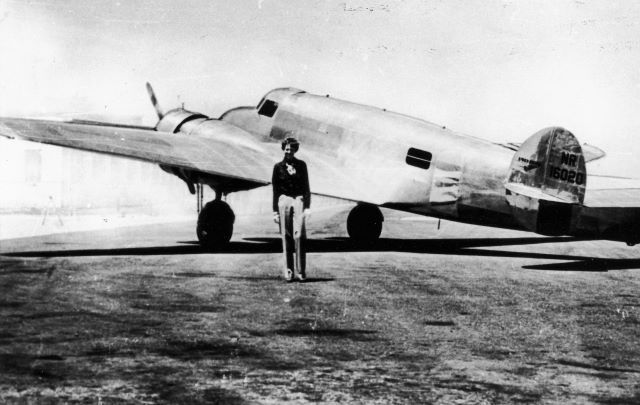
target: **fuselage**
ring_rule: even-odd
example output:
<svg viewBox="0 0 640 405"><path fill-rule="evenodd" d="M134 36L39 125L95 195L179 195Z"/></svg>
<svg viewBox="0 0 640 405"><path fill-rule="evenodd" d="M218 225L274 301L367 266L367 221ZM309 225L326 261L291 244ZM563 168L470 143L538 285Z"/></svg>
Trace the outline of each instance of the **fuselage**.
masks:
<svg viewBox="0 0 640 405"><path fill-rule="evenodd" d="M281 157L279 142L289 135L298 138L302 145L298 156L308 163L312 193L319 194L451 220L482 225L540 232L524 225L507 200L505 182L515 151L497 144L459 133L423 120L373 107L307 93L297 89L285 88L270 91L256 107L240 107L228 111L219 118L250 133L265 145L270 145L275 161ZM601 238L636 243L640 240L636 231L640 224L640 209L632 207L574 205L546 208L547 222L557 216L561 231L554 230L552 225L548 235L570 235L588 238Z"/></svg>
<svg viewBox="0 0 640 405"><path fill-rule="evenodd" d="M277 143L289 135L299 139L302 145L299 155L309 166L311 186L314 193L343 198L436 217L471 223L520 229L519 224L512 218L510 208L505 199L504 179L513 155L513 151L481 139L463 135L426 121L377 108L306 93L295 89L278 89L267 94L256 108L243 107L226 112L221 118L252 133L264 141Z"/></svg>

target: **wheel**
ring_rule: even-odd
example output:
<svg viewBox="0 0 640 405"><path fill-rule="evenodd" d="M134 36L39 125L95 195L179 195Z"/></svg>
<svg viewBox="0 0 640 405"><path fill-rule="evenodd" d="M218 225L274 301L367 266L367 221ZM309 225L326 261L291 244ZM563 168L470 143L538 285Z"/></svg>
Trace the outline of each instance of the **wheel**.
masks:
<svg viewBox="0 0 640 405"><path fill-rule="evenodd" d="M361 204L353 208L349 214L347 220L347 232L352 240L359 243L372 243L379 239L382 230L383 216L380 210L377 206L365 204Z"/></svg>
<svg viewBox="0 0 640 405"><path fill-rule="evenodd" d="M235 220L235 216L232 209L226 202L219 200L215 200L207 203L203 208L198 216L197 229L197 235L201 246L205 249L210 251L219 249L227 244L231 239L233 232L233 225Z"/></svg>

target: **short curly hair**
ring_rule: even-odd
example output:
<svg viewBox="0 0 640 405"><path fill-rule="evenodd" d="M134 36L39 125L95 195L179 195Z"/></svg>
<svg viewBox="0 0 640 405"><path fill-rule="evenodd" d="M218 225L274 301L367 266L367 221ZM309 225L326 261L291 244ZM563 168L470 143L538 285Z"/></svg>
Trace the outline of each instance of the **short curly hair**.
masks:
<svg viewBox="0 0 640 405"><path fill-rule="evenodd" d="M282 150L284 150L285 149L287 145L291 145L292 151L297 152L300 144L296 138L291 137L287 137L282 141L281 146Z"/></svg>

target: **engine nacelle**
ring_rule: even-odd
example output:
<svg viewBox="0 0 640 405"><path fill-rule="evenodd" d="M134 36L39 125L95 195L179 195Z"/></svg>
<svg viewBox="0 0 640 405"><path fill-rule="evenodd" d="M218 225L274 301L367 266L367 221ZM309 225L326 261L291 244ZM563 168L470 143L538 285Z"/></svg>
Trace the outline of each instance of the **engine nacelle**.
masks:
<svg viewBox="0 0 640 405"><path fill-rule="evenodd" d="M209 118L205 115L180 108L176 108L166 113L158 123L155 130L162 132L176 133L180 131L183 125L189 122L193 122L195 120L199 120L203 121Z"/></svg>
<svg viewBox="0 0 640 405"><path fill-rule="evenodd" d="M224 142L237 148L242 148L248 153L256 153L263 154L264 152L254 141L255 135L248 132L228 122L210 118L202 114L179 108L170 111L163 115L156 127L160 137L162 132L174 134L181 136L196 136L202 140L209 140L213 142ZM264 185L263 182L248 180L212 173L168 165L159 165L163 170L176 176L185 181L191 193L195 194L195 183L208 184L219 194L226 194L232 192L251 189Z"/></svg>

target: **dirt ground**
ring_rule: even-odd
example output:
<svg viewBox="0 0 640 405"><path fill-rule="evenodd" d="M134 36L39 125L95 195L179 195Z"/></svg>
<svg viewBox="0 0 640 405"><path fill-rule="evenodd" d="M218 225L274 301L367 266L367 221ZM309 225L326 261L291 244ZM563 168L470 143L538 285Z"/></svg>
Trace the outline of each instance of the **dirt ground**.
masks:
<svg viewBox="0 0 640 405"><path fill-rule="evenodd" d="M615 404L640 403L640 249L606 241L577 241L443 222L440 230L435 221L388 211L381 241L366 248L354 246L345 238L345 210L315 213L309 224L309 281L287 284L280 279L281 252L275 226L265 217L238 218L234 240L225 252L202 254L195 243L194 222L71 233L0 241L0 403L7 403L428 403L580 403Z"/></svg>

